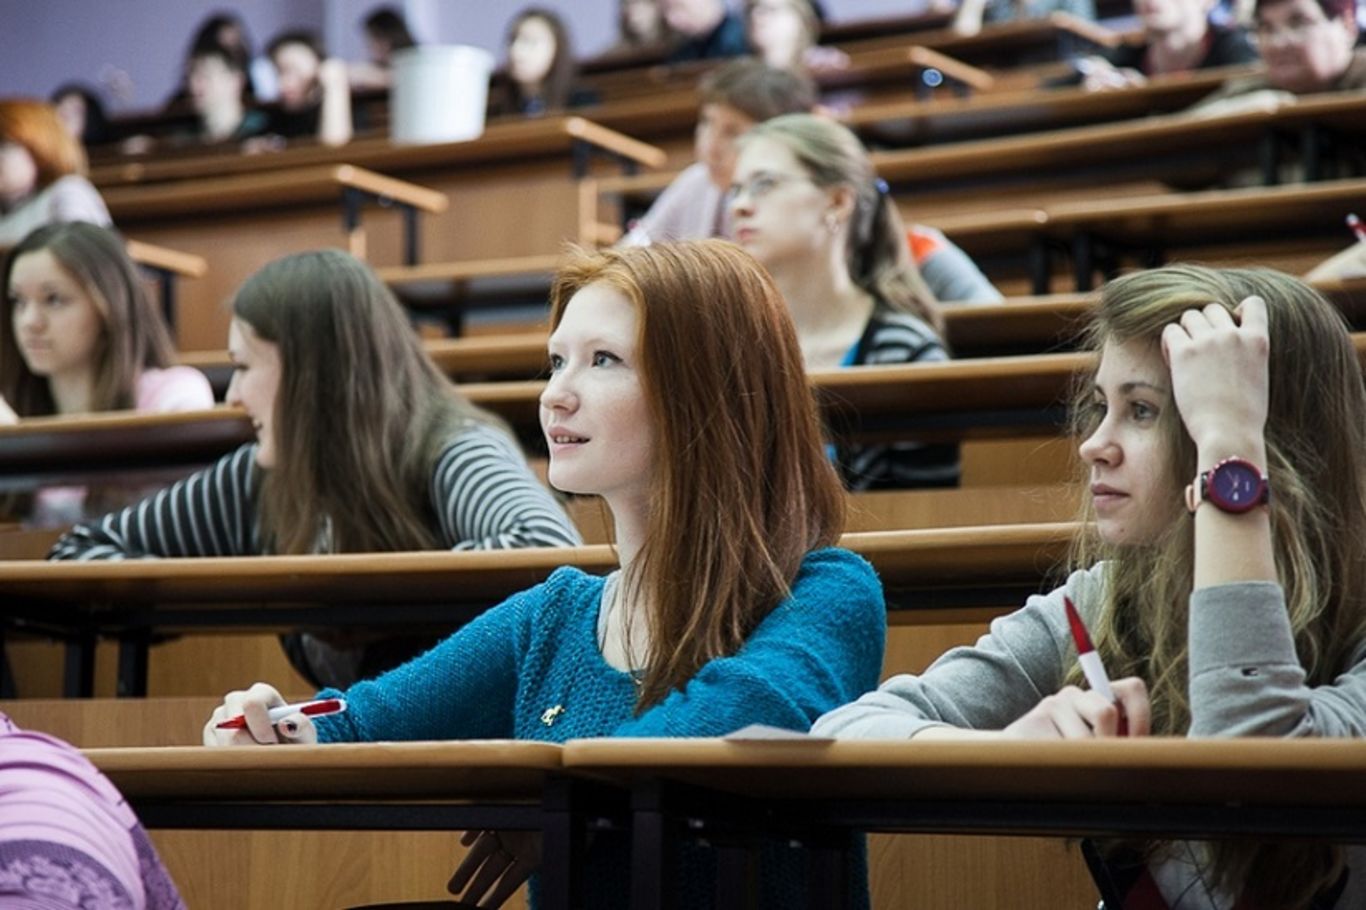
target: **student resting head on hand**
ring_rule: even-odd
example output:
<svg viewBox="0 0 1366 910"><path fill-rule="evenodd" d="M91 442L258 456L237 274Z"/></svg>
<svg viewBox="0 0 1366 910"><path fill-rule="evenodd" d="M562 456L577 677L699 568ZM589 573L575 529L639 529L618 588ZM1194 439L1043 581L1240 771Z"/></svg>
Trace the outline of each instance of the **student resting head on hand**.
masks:
<svg viewBox="0 0 1366 910"><path fill-rule="evenodd" d="M550 451L549 480L563 491L602 497L612 514L621 568L604 579L563 567L542 584L509 598L410 664L346 690L347 712L311 721L299 714L270 725L267 710L286 703L277 690L263 683L228 695L203 729L206 745L323 741L501 738L559 741L580 737L717 736L757 722L797 730L877 677L885 639L885 608L878 578L860 557L835 547L844 520L844 494L823 449L814 399L805 378L796 336L782 300L760 264L728 242L699 241L577 256L560 271L552 291L549 380L541 397L541 422ZM626 906L627 883L621 853L606 845L588 860L601 874L585 874L594 907ZM496 893L505 897L534 864L523 849L490 833L474 859L515 852L524 859ZM766 863L762 882L768 899L780 900L802 882ZM243 713L245 730L217 730L216 723ZM866 881L851 882L856 902L867 906ZM696 907L704 896L689 894L680 903Z"/></svg>
<svg viewBox="0 0 1366 910"><path fill-rule="evenodd" d="M1366 454L1366 401L1358 357L1339 312L1304 283L1274 271L1174 266L1121 277L1102 288L1091 336L1099 367L1076 401L1076 425L1090 493L1085 507L1089 530L1076 542L1078 570L1059 588L994 622L975 646L951 649L919 676L903 675L817 721L815 733L854 738L963 737L1076 738L1117 736L1124 717L1129 736L1362 736L1366 729ZM1181 890L1180 907L1309 906L1312 895L1330 896L1315 907L1361 907L1364 866L1352 856L1348 896L1336 897L1349 851L1322 844L1155 844L1129 860L1129 879L1150 875L1173 907ZM1116 703L1082 687L1063 598L1074 602L1112 679Z"/></svg>
<svg viewBox="0 0 1366 910"><path fill-rule="evenodd" d="M498 421L470 404L426 356L400 305L369 268L344 252L330 250L289 256L267 265L247 280L235 295L228 346L235 369L226 400L244 410L258 438L206 469L156 495L142 513L137 506L76 527L55 545L51 558L76 559L377 552L441 549L493 549L577 544L580 537L559 505L532 473L518 447ZM396 638L377 634L362 644L334 644L314 634L288 637L285 645L296 667L320 684L343 684L396 665L432 643L431 637Z"/></svg>

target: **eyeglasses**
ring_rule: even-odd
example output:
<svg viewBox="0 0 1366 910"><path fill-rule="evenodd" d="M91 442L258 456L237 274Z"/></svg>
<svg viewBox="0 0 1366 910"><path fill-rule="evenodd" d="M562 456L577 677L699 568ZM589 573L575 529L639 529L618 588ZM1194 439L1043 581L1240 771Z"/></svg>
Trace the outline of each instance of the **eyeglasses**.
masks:
<svg viewBox="0 0 1366 910"><path fill-rule="evenodd" d="M745 181L731 184L726 193L727 200L734 201L744 192L751 200L759 200L770 194L783 184L788 182L803 180L810 181L809 177L802 175L771 172L758 172Z"/></svg>

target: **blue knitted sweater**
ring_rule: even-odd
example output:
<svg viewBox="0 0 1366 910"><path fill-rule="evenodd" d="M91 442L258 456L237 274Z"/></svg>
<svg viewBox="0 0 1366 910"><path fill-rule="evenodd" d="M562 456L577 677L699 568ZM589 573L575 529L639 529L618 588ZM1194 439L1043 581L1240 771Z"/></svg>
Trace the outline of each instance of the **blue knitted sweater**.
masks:
<svg viewBox="0 0 1366 910"><path fill-rule="evenodd" d="M346 691L347 712L316 720L319 742L507 738L557 742L586 737L716 737L756 722L805 732L819 715L876 687L884 651L886 618L882 588L870 564L849 551L829 547L806 555L789 597L772 610L735 654L707 662L683 688L640 715L635 714L636 689L630 675L607 664L597 642L597 620L605 580L573 568L560 568L543 583L494 607L422 656L374 680L356 684ZM866 878L859 875L860 861L853 870L859 905L867 905ZM625 865L618 856L614 877L625 895ZM698 894L699 903L683 906L708 906L711 895ZM769 904L780 907L785 899L774 893ZM765 868L765 882L779 878Z"/></svg>

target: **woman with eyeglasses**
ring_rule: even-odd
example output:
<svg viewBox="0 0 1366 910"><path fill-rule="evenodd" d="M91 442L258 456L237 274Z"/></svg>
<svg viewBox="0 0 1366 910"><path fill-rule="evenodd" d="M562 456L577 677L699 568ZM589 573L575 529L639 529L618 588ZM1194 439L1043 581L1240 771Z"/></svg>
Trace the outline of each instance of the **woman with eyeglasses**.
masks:
<svg viewBox="0 0 1366 910"><path fill-rule="evenodd" d="M795 113L760 123L742 138L729 205L734 239L769 269L792 314L808 371L860 365L942 361L949 358L940 334L938 304L911 259L905 226L858 139L846 128L826 118ZM957 446L899 442L835 447L835 458L848 489L955 485L959 475Z"/></svg>

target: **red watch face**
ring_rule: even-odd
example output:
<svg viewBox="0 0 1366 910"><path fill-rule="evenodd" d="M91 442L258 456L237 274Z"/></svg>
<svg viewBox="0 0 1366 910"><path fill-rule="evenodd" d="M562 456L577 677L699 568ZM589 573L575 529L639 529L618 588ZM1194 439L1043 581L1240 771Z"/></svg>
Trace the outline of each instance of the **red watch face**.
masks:
<svg viewBox="0 0 1366 910"><path fill-rule="evenodd" d="M1265 488L1260 471L1253 465L1245 461L1231 459L1220 464L1208 472L1204 494L1206 498L1223 510L1233 512L1245 512L1262 504L1265 500Z"/></svg>

